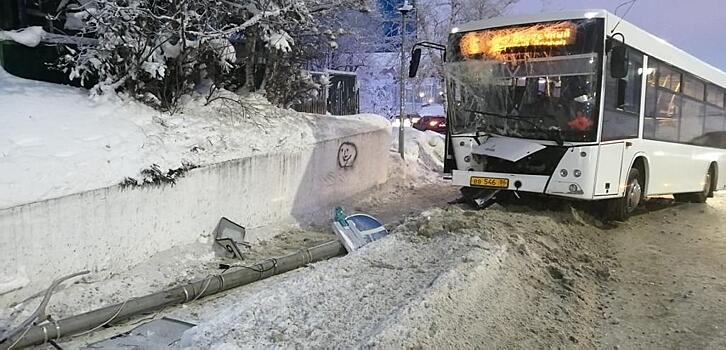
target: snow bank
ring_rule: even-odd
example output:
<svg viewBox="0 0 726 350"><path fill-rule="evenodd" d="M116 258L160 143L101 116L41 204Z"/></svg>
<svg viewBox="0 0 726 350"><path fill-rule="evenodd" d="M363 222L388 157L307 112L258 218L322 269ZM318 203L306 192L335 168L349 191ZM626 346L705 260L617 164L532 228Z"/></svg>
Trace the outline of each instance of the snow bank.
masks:
<svg viewBox="0 0 726 350"><path fill-rule="evenodd" d="M427 131L423 132L413 128L406 127L404 130L404 148L405 158L411 161L418 162L424 165L427 169L440 172L443 170L445 140L444 135L431 131ZM398 152L399 128L392 128L391 152Z"/></svg>
<svg viewBox="0 0 726 350"><path fill-rule="evenodd" d="M119 182L126 176L136 176L142 168L154 163L164 166L179 164L180 160L162 147L153 137L162 130L151 120L155 113L147 108L118 100L105 102L91 100L85 91L70 87L21 79L7 74L0 67L0 103L2 107L0 135L0 197L0 208L41 200L90 189L108 186Z"/></svg>
<svg viewBox="0 0 726 350"><path fill-rule="evenodd" d="M86 90L21 79L0 71L0 124L0 227L4 244L0 245L0 276L20 276L3 282L2 290L24 287L15 294L25 296L45 286L56 277L87 269L114 273L134 265L165 249L207 239L220 217L224 216L247 227L247 239L252 241L270 238L276 231L271 226L294 224L306 220L310 212L324 208L387 181L390 123L377 115L363 115L340 117L313 115L275 108L258 95L249 95L239 103L221 99L206 107L204 98L187 98L182 104L184 110L171 116L113 95L89 98ZM162 171L180 168L184 164L198 165L174 184L140 188L117 186L126 177L142 179L141 171L157 164ZM23 268L29 273L30 282L21 278Z"/></svg>
<svg viewBox="0 0 726 350"><path fill-rule="evenodd" d="M225 100L217 100L210 106L204 106L205 99L186 98L182 112L172 115L164 114L140 104L115 96L91 99L86 90L14 77L0 68L0 104L3 108L0 120L0 169L0 209L118 184L126 177L139 178L141 170L156 164L163 170L180 168L184 162L202 166L269 152L293 151L309 148L318 140L330 139L339 133L354 129L362 132L388 126L383 118L371 115L336 117L309 115L275 108L258 95L251 95L243 100L244 106Z"/></svg>
<svg viewBox="0 0 726 350"><path fill-rule="evenodd" d="M9 41L13 41L26 46L31 47L35 47L39 45L45 32L40 26L34 26L15 31L0 31L0 41L8 40Z"/></svg>
<svg viewBox="0 0 726 350"><path fill-rule="evenodd" d="M482 248L486 243L474 236L452 236L422 239L411 234L399 232L380 241L375 242L343 258L330 260L283 276L282 281L273 279L252 285L247 288L235 290L227 298L218 300L221 305L189 305L187 310L178 310L182 319L189 318L189 313L198 314L199 325L187 331L182 338L181 347L191 349L206 349L223 344L234 344L255 349L284 348L358 348L365 345L370 337L384 330L388 323L395 323L406 305L422 303L432 287L442 274L463 264L480 264L496 255Z"/></svg>

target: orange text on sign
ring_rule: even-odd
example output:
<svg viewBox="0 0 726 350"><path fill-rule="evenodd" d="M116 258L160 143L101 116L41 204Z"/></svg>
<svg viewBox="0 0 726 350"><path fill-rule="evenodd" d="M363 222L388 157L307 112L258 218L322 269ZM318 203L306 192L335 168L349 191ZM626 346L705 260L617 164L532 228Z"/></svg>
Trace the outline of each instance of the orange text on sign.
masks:
<svg viewBox="0 0 726 350"><path fill-rule="evenodd" d="M576 27L570 22L561 22L552 24L542 24L526 27L490 30L486 31L466 33L463 37L460 44L460 48L463 55L468 56L472 56L483 54L491 58L501 59L507 49L516 48L538 47L547 46L565 46L574 42L576 35Z"/></svg>

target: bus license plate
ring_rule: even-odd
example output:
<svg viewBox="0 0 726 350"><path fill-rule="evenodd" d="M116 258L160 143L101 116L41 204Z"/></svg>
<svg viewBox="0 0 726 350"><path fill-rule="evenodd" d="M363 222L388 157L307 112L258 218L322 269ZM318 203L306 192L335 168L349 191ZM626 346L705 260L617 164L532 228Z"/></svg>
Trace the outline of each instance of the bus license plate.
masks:
<svg viewBox="0 0 726 350"><path fill-rule="evenodd" d="M478 177L477 177L470 177L470 185L479 187L502 188L508 188L509 184L509 179L503 178Z"/></svg>

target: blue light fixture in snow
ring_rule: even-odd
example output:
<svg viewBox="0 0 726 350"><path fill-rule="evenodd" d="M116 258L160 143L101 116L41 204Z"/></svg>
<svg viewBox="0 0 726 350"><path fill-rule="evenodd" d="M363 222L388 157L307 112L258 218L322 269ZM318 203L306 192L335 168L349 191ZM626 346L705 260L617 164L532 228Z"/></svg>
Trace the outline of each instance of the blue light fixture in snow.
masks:
<svg viewBox="0 0 726 350"><path fill-rule="evenodd" d="M336 208L333 223L333 228L338 238L348 252L352 252L369 243L380 239L388 235L388 232L380 221L374 217L366 214L355 214L345 217L341 207Z"/></svg>

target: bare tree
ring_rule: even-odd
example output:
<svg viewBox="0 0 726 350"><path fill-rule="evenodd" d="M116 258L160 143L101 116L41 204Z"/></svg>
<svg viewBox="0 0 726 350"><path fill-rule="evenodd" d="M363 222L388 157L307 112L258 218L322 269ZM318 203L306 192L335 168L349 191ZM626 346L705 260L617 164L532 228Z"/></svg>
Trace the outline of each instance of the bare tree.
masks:
<svg viewBox="0 0 726 350"><path fill-rule="evenodd" d="M400 59L399 49L400 39L396 31L393 36L384 35L383 27L396 27L400 18L397 14L393 17L383 12L381 8L374 6L369 13L344 13L342 22L346 24L345 34L340 38L341 48L334 53L330 61L332 66L337 69L353 71L357 72L360 82L361 107L366 111L389 115L395 114L397 109ZM500 15L519 0L416 0L413 22L416 30L411 34L416 36L408 39L406 51L410 51L412 45L417 41L426 41L445 44L451 28L457 24L474 20L490 18ZM407 81L409 94L415 96L423 85L440 84L443 78L443 60L437 51L425 55L417 78Z"/></svg>

